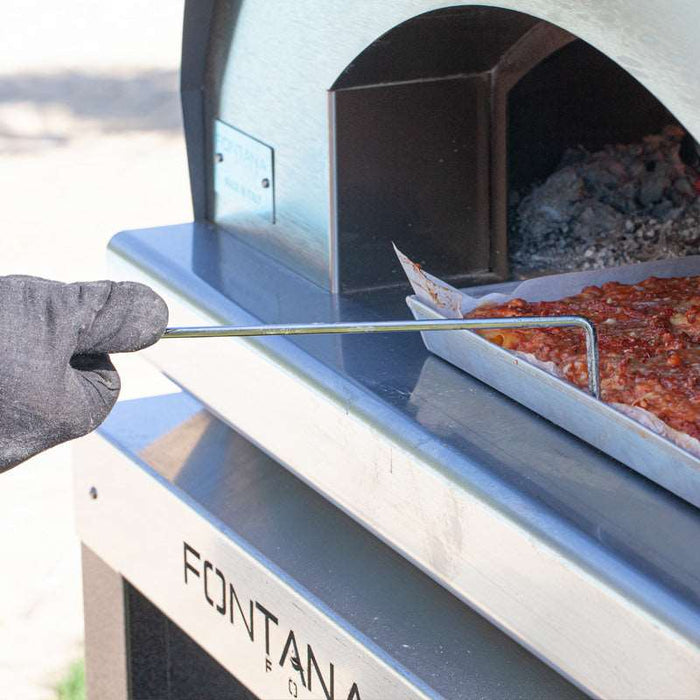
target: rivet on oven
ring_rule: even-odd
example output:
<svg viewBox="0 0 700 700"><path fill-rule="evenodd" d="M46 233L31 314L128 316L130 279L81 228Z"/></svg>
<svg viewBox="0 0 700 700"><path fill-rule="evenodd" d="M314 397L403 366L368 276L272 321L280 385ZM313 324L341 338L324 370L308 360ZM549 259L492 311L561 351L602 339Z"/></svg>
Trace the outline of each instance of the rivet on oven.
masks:
<svg viewBox="0 0 700 700"><path fill-rule="evenodd" d="M216 163L219 163L223 161L224 159L223 153L217 152L214 158Z"/></svg>
<svg viewBox="0 0 700 700"><path fill-rule="evenodd" d="M266 188L265 189L270 187L270 180L267 178L263 178L261 182L261 183L262 188Z"/></svg>

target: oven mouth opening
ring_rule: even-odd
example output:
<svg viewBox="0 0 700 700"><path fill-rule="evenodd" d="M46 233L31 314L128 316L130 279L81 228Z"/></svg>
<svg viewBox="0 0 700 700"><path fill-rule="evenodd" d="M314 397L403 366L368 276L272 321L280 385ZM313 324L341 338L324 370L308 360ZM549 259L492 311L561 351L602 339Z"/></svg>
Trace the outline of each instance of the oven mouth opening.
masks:
<svg viewBox="0 0 700 700"><path fill-rule="evenodd" d="M507 140L508 158L508 231L510 275L520 278L541 274L603 268L695 254L700 249L700 185L693 141L663 105L643 86L611 60L579 39L560 49L529 71L509 92Z"/></svg>
<svg viewBox="0 0 700 700"><path fill-rule="evenodd" d="M552 24L515 11L469 5L426 13L395 27L364 50L339 77L330 90L332 225L337 255L337 287L343 292L404 284L402 272L390 253L392 242L436 276L462 286L692 254L700 242L700 208L698 170L683 153L695 153L692 140L658 99L620 66L592 46Z"/></svg>

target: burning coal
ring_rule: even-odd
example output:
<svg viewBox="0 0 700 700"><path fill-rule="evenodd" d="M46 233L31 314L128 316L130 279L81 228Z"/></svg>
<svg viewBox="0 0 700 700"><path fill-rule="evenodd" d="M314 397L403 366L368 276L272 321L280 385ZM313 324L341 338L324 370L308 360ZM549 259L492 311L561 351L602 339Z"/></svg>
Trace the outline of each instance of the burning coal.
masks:
<svg viewBox="0 0 700 700"><path fill-rule="evenodd" d="M668 126L659 134L647 136L642 143L606 146L603 150L591 153L581 147L567 150L557 171L545 181L526 192L512 194L510 202L510 226L509 243L512 269L516 276L529 276L539 272L596 269L630 263L700 254L700 180L693 145L679 126Z"/></svg>

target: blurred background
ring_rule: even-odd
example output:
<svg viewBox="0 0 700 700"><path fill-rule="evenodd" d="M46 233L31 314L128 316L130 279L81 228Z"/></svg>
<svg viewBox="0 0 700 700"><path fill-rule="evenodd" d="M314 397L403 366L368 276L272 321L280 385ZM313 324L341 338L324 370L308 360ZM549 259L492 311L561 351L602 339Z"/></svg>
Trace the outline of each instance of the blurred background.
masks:
<svg viewBox="0 0 700 700"><path fill-rule="evenodd" d="M106 278L105 248L110 237L119 230L183 222L192 219L178 89L178 76L183 0L72 0L65 4L52 0L26 0L3 4L0 14L0 173L2 239L0 245L0 274L22 273L69 281ZM79 545L72 518L71 446L60 446L0 476L1 558L3 570L0 579L0 699L82 698L83 627ZM115 358L123 379L122 399L171 390L168 384L153 386L138 357Z"/></svg>

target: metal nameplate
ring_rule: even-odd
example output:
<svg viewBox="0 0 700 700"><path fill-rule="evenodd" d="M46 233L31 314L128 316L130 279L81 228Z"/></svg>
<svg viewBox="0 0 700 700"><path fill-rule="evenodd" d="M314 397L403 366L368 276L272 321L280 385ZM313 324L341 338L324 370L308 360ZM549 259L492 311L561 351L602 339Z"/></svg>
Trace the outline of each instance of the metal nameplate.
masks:
<svg viewBox="0 0 700 700"><path fill-rule="evenodd" d="M253 217L261 217L273 223L275 219L274 202L273 149L239 130L217 119L214 129L214 188L217 195L225 201L220 202L220 207L229 216L233 215L244 220Z"/></svg>
<svg viewBox="0 0 700 700"><path fill-rule="evenodd" d="M150 469L138 465L105 440L94 435L81 444L82 457L77 461L75 476L78 530L83 543L134 585L205 650L260 698L317 698L353 700L372 698L426 698L426 692L386 662L381 651L346 625L234 533L199 509L198 505Z"/></svg>

